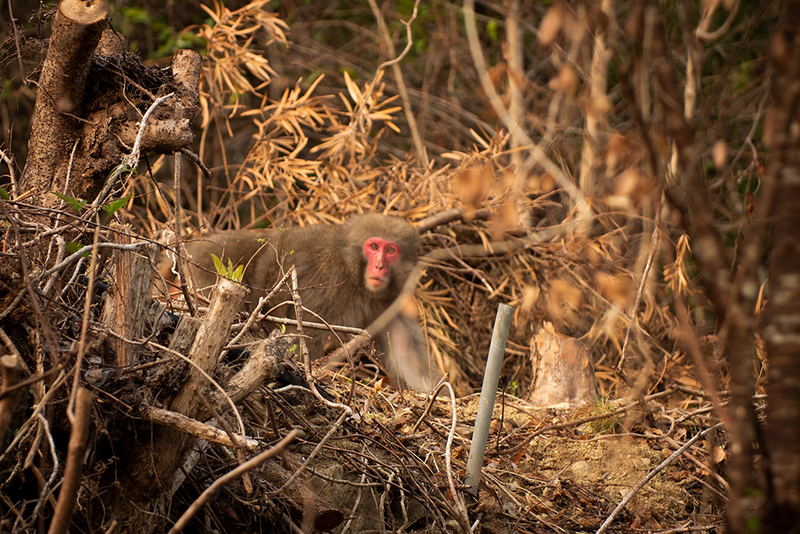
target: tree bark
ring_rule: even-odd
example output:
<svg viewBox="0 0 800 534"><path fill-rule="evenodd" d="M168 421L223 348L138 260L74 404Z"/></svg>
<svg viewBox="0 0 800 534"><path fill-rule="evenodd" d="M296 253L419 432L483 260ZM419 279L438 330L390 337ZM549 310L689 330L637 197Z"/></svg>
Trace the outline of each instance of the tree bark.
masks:
<svg viewBox="0 0 800 534"><path fill-rule="evenodd" d="M797 531L800 520L800 431L800 282L800 183L800 125L798 119L800 101L800 1L784 2L780 25L771 42L771 58L776 74L773 84L774 106L770 113L773 130L769 132L770 166L767 173L774 173L777 181L773 219L772 245L769 272L769 300L764 316L763 330L767 348L769 372L768 386L767 423L764 433L770 468L770 483L767 503L762 513L763 531L770 534Z"/></svg>
<svg viewBox="0 0 800 534"><path fill-rule="evenodd" d="M67 190L67 174L71 152L81 133L81 120L87 79L93 53L99 42L107 22L108 6L106 0L63 0L58 7L52 27L52 34L39 81L31 136L29 140L27 161L20 183L22 195L32 190L31 204L54 209L61 201L50 191L63 192Z"/></svg>
<svg viewBox="0 0 800 534"><path fill-rule="evenodd" d="M148 309L152 303L151 292L153 277L153 266L158 257L158 246L150 244L141 252L122 250L116 251L115 255L113 275L104 306L102 322L111 330L122 337L109 337L108 341L116 358L115 365L120 369L138 363L138 349L128 341L137 338L146 337L146 332L153 329L148 317ZM133 240L133 233L128 225L112 225L117 231L114 238L118 244L130 244Z"/></svg>
<svg viewBox="0 0 800 534"><path fill-rule="evenodd" d="M90 202L95 202L113 170L125 162L135 167L141 154L153 151L172 153L193 142L191 121L199 110L199 83L201 59L197 52L182 49L174 55L171 75L157 68L143 67L136 57L125 51L124 39L111 30L106 30L108 8L105 0L62 0L55 15L50 42L40 78L26 165L20 180L20 190L29 203L48 209L59 208L61 201L53 192ZM158 106L144 125L143 136L137 140L144 114L160 94L173 95ZM102 83L89 83L91 75L102 79ZM42 214L42 222L46 224L48 217ZM130 84L135 79L141 83Z"/></svg>

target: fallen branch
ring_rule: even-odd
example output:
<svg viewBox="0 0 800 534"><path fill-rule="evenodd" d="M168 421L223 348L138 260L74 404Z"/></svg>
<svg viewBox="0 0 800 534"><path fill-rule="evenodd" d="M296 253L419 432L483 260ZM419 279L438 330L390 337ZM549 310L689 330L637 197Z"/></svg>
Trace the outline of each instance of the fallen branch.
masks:
<svg viewBox="0 0 800 534"><path fill-rule="evenodd" d="M217 480L198 497L170 530L168 534L176 534L180 532L185 528L189 521L211 497L223 487L243 474L257 467L270 458L284 450L294 439L299 430L293 429L289 434L273 447L239 466Z"/></svg>
<svg viewBox="0 0 800 534"><path fill-rule="evenodd" d="M143 410L141 414L144 419L193 436L197 438L220 444L232 448L236 446L242 447L248 451L253 452L259 447L260 443L256 440L247 436L235 435L238 444L232 443L231 439L226 432L176 412L171 411L147 405Z"/></svg>

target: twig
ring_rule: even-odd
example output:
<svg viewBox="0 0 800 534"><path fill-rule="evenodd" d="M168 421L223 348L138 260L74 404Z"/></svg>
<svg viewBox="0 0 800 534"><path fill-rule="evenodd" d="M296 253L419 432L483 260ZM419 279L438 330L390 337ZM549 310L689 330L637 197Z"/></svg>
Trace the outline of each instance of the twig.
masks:
<svg viewBox="0 0 800 534"><path fill-rule="evenodd" d="M395 58L384 62L376 69L376 73L388 67L392 67L392 73L397 84L398 92L403 103L403 107L415 147L417 160L423 168L428 168L428 160L413 111L402 71L399 66L399 62L407 55L413 44L413 38L411 30L411 25L417 16L420 0L415 0L412 14L408 21L400 21L406 27L406 45L403 51ZM393 43L383 16L375 0L368 0L369 4L376 19L385 44L389 53L394 55L395 51Z"/></svg>
<svg viewBox="0 0 800 534"><path fill-rule="evenodd" d="M563 423L545 426L540 428L525 438L523 442L513 447L499 451L495 451L494 454L501 455L516 453L532 441L537 436L549 431L578 426L588 422L616 416L626 412L631 408L641 404L638 400L630 403L616 410ZM644 400L647 401L660 397L669 395L676 390L671 388L664 391L645 397ZM509 435L501 441L504 441L513 436Z"/></svg>
<svg viewBox="0 0 800 534"><path fill-rule="evenodd" d="M95 212L102 204L122 173L134 170L138 164L140 158L141 146L148 120L156 108L168 98L172 97L175 93L170 93L157 99L148 109L145 113L140 123L140 127L134 145L130 154L123 157L121 162L110 174L102 190L97 196L91 206L92 210L90 213Z"/></svg>
<svg viewBox="0 0 800 534"><path fill-rule="evenodd" d="M614 370L619 373L625 381L626 377L623 366L626 358L628 345L631 331L635 325L638 326L638 311L643 291L648 279L650 270L655 254L659 247L660 229L660 225L657 220L651 238L651 245L647 260L642 275L634 303L630 314L631 318L628 324L619 360Z"/></svg>
<svg viewBox="0 0 800 534"><path fill-rule="evenodd" d="M52 495L54 485L57 478L61 473L57 447L53 438L47 418L40 414L34 418L39 421L38 429L47 436L49 446L53 463L51 475L45 484L43 484L40 490L40 498L31 515L32 519L39 517L40 509L48 503L54 508L58 505ZM29 453L29 458L33 455L34 451L39 450L38 444L34 447L32 447Z"/></svg>
<svg viewBox="0 0 800 534"><path fill-rule="evenodd" d="M446 470L449 488L456 507L460 515L457 519L466 532L471 534L473 532L470 526L468 513L462 495L456 491L455 484L455 479L452 467L452 445L456 430L458 419L454 392L449 382L445 382L444 386L449 390L451 407L451 425L446 444L445 457Z"/></svg>
<svg viewBox="0 0 800 534"><path fill-rule="evenodd" d="M54 380L53 384L39 403L35 406L31 415L16 432L14 438L11 442L0 455L0 462L3 462L7 456L14 448L18 444L25 438L30 427L35 419L44 411L45 407L53 398L58 390L66 381L66 373L62 370L58 377ZM56 450L54 446L51 449Z"/></svg>
<svg viewBox="0 0 800 534"><path fill-rule="evenodd" d="M606 531L609 525L641 488L667 466L673 462L697 441L709 433L722 425L722 423L717 423L711 427L700 432L683 445L643 478L629 491L618 505L608 517L595 534L601 534Z"/></svg>
<svg viewBox="0 0 800 534"><path fill-rule="evenodd" d="M353 334L357 335L365 332L365 329L357 327L351 327L336 325L332 325L328 323L303 321L303 327L319 330L325 330ZM294 319L269 315L263 315L258 317L259 320L266 320L273 323L294 326L298 325L298 321ZM308 308L304 307L303 311L313 313ZM239 324L237 328L241 326L242 330L246 325Z"/></svg>
<svg viewBox="0 0 800 534"><path fill-rule="evenodd" d="M198 399L205 408L213 417L228 437L232 445L237 461L240 465L245 463L245 449L244 444L233 431L228 423L203 395L198 395ZM248 473L244 473L242 476L243 487L247 495L251 495L253 491L252 481Z"/></svg>
<svg viewBox="0 0 800 534"><path fill-rule="evenodd" d="M63 269L70 264L81 259L86 253L93 253L102 249L112 249L134 251L148 243L143 242L128 244L123 244L99 242L82 248L69 256L58 264L47 270L33 277L32 281L36 282L53 274ZM4 319L9 314L10 314L28 290L28 287L23 287L12 302L0 315L0 320Z"/></svg>
<svg viewBox="0 0 800 534"><path fill-rule="evenodd" d="M213 177L212 173L200 158L200 157L188 148L184 147L180 149L180 153L184 154L192 160L198 167L207 179L211 180Z"/></svg>
<svg viewBox="0 0 800 534"><path fill-rule="evenodd" d="M174 199L175 221L174 231L179 248L180 244L182 230L181 219L182 208L181 203L181 154L178 152L173 155L174 161ZM180 285L181 290L190 315L193 317L197 317L197 311L188 287L185 270L185 265L182 254L177 253L175 257Z"/></svg>
<svg viewBox="0 0 800 534"><path fill-rule="evenodd" d="M278 496L304 472L311 462L325 445L330 438L336 433L343 423L344 421L352 412L352 409L350 412L344 411L331 427L324 437L320 441L300 466L295 471L292 475L281 487L274 491L268 493L267 496Z"/></svg>
<svg viewBox="0 0 800 534"><path fill-rule="evenodd" d="M311 373L310 355L303 334L302 314L305 309L302 305L301 299L299 293L298 279L296 270L292 268L291 273L292 286L291 288L292 296L295 306L295 315L297 319L297 324L298 340L301 348L305 369L306 379L312 392L316 398L328 406L340 409L344 411L344 415L349 415L353 413L352 408L345 404L333 402L325 398L317 389L316 381ZM351 386L351 397L354 386ZM351 360L348 353L348 361Z"/></svg>
<svg viewBox="0 0 800 534"><path fill-rule="evenodd" d="M80 386L80 381L82 361L86 348L86 338L88 334L90 313L92 308L92 303L94 295L94 290L98 251L98 247L100 236L100 225L98 219L93 238L93 247L89 265L89 274L88 285L85 297L81 328L78 344L76 360L74 366L74 373L72 390L67 408L67 415L70 421L75 425L75 404L77 400L77 396L82 389Z"/></svg>
<svg viewBox="0 0 800 534"><path fill-rule="evenodd" d="M689 314L685 300L682 295L678 294L675 299L675 314L678 324L675 333L675 338L686 353L691 357L695 364L698 377L705 390L704 394L709 398L719 419L725 424L727 429L731 429L735 423L732 419L729 411L726 406L727 402L721 401L721 395L714 381L707 357L698 344L695 332L692 327L689 320Z"/></svg>
<svg viewBox="0 0 800 534"><path fill-rule="evenodd" d="M160 351L163 351L178 357L188 363L210 383L214 388L218 390L227 403L231 408L239 426L240 431L242 435L246 434L245 427L241 415L230 397L218 382L214 379L195 362L191 359L178 352L160 344L151 341L147 344ZM135 341L129 341L132 343Z"/></svg>
<svg viewBox="0 0 800 534"><path fill-rule="evenodd" d="M241 447L250 452L254 451L259 445L259 441L242 434L229 434L224 431L179 413L151 406L145 406L141 414L144 419L193 436L197 438L230 447Z"/></svg>
<svg viewBox="0 0 800 534"><path fill-rule="evenodd" d="M432 388L432 392L425 408L412 428L409 434L415 434L427 415L429 414L434 404L438 397L438 393L445 387L446 376L443 376L438 383Z"/></svg>
<svg viewBox="0 0 800 534"><path fill-rule="evenodd" d="M159 98L153 102L145 113L140 123L140 127L131 154L123 158L122 164L126 167L130 169L134 168L138 163L140 156L141 145L149 118L158 106L166 100L174 95L174 93L169 93Z"/></svg>
<svg viewBox="0 0 800 534"><path fill-rule="evenodd" d="M11 158L8 157L4 151L0 150L0 159L6 162L9 169L9 177L11 181L12 187L12 197L15 198L19 195L14 162ZM9 10L11 7L9 3Z"/></svg>
<svg viewBox="0 0 800 534"><path fill-rule="evenodd" d="M75 414L72 420L72 430L69 442L67 461L57 504L48 534L65 534L71 523L71 517L76 503L85 453L87 448L87 440L92 404L92 395L89 390L82 388L77 391L75 405Z"/></svg>
<svg viewBox="0 0 800 534"><path fill-rule="evenodd" d="M465 27L473 61L479 74L482 86L493 108L500 118L505 126L520 146L530 147L530 152L526 166L532 167L536 164L541 165L556 181L572 200L578 209L580 223L587 223L592 216L592 212L584 196L571 181L561 170L544 152L539 144L535 143L521 127L509 114L491 80L478 36L474 8L474 0L466 0L463 9L465 20Z"/></svg>
<svg viewBox="0 0 800 534"><path fill-rule="evenodd" d="M274 295L278 291L279 287L285 283L287 279L291 277L294 272L295 267L293 265L283 276L268 294L264 297L260 297L257 306L248 317L240 332L227 344L227 348L235 345L249 329L256 320L261 310ZM272 320L272 318L267 319Z"/></svg>
<svg viewBox="0 0 800 534"><path fill-rule="evenodd" d="M12 5L9 1L8 7L10 18L9 20L13 30L15 44L17 53L16 56L19 64L20 74L21 79L25 82L26 87L27 85L26 78L22 60L22 54L20 44L20 38L19 33L16 22L13 13Z"/></svg>
<svg viewBox="0 0 800 534"><path fill-rule="evenodd" d="M65 197L69 194L69 188L74 161L75 154L80 143L80 139L76 139L70 154L64 186L62 193ZM58 206L57 211L59 212L52 230L58 230L63 216L64 216L63 209L66 203L62 197ZM49 263L49 261L45 261L45 265ZM48 255L49 257L49 250Z"/></svg>
<svg viewBox="0 0 800 534"><path fill-rule="evenodd" d="M56 263L63 261L66 250L66 242L62 235L56 235L51 241L51 247L54 240L56 242L58 249L56 257ZM49 279L42 290L42 294L49 298L58 276L54 273ZM49 259L43 264L46 265L50 263ZM48 259L50 255L50 251L48 251Z"/></svg>
<svg viewBox="0 0 800 534"><path fill-rule="evenodd" d="M708 28L719 3L713 4L715 9L710 9L705 12L701 20L695 33L698 40L711 41L719 39L730 27L737 16L741 5L741 0L737 0L729 12L728 17L722 25L716 30L709 32Z"/></svg>
<svg viewBox="0 0 800 534"><path fill-rule="evenodd" d="M30 302L35 314L36 319L41 329L47 350L55 363L61 363L61 359L57 348L58 344L56 338L45 317L38 299L33 289L33 282L41 277L32 277L30 272L27 258L22 250L19 255L20 265L25 285L4 312L0 313L0 320L4 319L16 306L21 301L22 295L26 290L30 293ZM0 207L6 220L11 224L17 244L21 244L21 237L19 225L16 218L12 218L6 209L5 202L0 202Z"/></svg>
<svg viewBox="0 0 800 534"><path fill-rule="evenodd" d="M168 534L177 534L183 530L191 519L209 499L223 487L243 474L259 466L270 458L283 451L294 439L298 433L298 429L294 429L275 446L242 464L217 480L200 495L180 518L170 530Z"/></svg>

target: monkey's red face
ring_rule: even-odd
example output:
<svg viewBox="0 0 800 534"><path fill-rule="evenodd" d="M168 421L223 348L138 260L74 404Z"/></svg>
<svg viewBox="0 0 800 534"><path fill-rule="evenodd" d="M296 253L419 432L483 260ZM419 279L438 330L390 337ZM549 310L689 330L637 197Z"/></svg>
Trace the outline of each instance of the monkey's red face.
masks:
<svg viewBox="0 0 800 534"><path fill-rule="evenodd" d="M365 275L366 286L373 291L380 291L389 283L390 279L391 265L400 258L401 251L399 245L392 241L377 237L373 237L365 240L363 252L367 260L367 265Z"/></svg>

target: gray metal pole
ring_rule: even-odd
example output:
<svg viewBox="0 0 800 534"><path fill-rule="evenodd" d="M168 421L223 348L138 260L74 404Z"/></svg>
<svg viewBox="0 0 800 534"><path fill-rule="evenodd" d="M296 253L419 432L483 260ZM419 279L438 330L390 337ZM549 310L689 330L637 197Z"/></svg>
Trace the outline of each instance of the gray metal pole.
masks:
<svg viewBox="0 0 800 534"><path fill-rule="evenodd" d="M487 362L471 445L466 470L465 482L472 494L477 495L481 471L494 407L501 368L510 324L515 308L505 304L499 304Z"/></svg>

